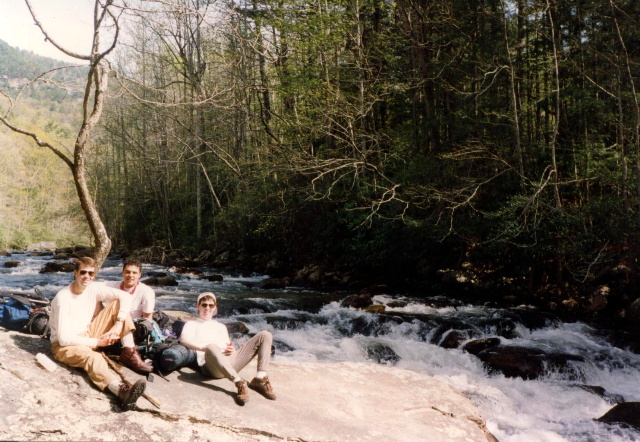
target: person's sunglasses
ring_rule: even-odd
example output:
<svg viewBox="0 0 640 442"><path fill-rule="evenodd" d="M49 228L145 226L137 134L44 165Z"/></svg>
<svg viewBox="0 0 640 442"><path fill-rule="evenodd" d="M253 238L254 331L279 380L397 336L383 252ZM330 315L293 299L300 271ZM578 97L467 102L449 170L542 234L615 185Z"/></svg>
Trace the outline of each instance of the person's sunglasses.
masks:
<svg viewBox="0 0 640 442"><path fill-rule="evenodd" d="M95 271L81 270L79 271L80 275L90 274L89 275L90 277L94 277L95 275Z"/></svg>
<svg viewBox="0 0 640 442"><path fill-rule="evenodd" d="M217 305L214 303L201 303L200 305L204 308L213 308Z"/></svg>

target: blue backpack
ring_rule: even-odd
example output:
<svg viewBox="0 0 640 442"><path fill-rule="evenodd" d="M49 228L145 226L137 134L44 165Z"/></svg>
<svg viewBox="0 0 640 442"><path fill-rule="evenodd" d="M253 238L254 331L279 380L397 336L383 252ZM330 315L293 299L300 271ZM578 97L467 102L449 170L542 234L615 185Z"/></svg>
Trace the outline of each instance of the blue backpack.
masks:
<svg viewBox="0 0 640 442"><path fill-rule="evenodd" d="M6 303L0 305L0 326L4 327L8 329L17 331L22 330L29 320L31 307L11 297Z"/></svg>

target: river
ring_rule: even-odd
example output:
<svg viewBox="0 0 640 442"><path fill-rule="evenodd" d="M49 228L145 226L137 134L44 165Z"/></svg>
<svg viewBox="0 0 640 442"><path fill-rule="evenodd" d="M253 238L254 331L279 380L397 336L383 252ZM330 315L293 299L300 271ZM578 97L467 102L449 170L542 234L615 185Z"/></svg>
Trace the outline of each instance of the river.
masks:
<svg viewBox="0 0 640 442"><path fill-rule="evenodd" d="M513 310L474 306L440 296L413 297L400 294L375 296L375 303L386 305L387 318L394 315L405 319L398 321L382 321L380 316L340 306L338 301L351 293L328 293L304 289L264 290L258 288L258 283L268 276L231 274L202 267L204 273L222 273L223 282L210 282L195 275L177 274L162 266L145 264L142 273L165 272L177 278L177 287L156 287L158 310L184 310L196 313L194 306L197 295L204 291L213 291L218 295L221 319L243 321L253 333L265 328L273 333L276 346L276 358L322 363L341 361L365 361L376 357L371 349L390 349L388 360L396 366L425 373L452 385L476 403L486 416L488 429L502 442L566 441L640 441L640 432L594 421L613 406L612 401L581 387L586 385L604 387L609 398L618 396L627 401L640 401L640 356L610 345L599 331L583 323L567 323L555 319L534 330L514 320ZM430 343L440 324L448 321L472 324L482 337L496 336L496 329L486 324L511 324L509 337L500 337L503 344L543 349L557 349L569 354L583 357L583 362L574 362L568 372L547 371L540 379L526 380L488 373L478 358L459 349L446 349ZM15 252L11 257L0 257L0 290L32 290L37 287L51 299L59 289L71 282L71 273L38 273L50 257ZM119 279L122 261L111 257L104 264L96 280ZM4 262L9 260L21 262L17 268L4 268Z"/></svg>

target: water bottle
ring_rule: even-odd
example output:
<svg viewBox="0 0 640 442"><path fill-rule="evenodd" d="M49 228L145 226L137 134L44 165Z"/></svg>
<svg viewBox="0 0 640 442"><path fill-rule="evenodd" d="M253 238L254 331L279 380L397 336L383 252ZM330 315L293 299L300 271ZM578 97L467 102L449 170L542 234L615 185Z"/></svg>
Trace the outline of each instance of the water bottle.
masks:
<svg viewBox="0 0 640 442"><path fill-rule="evenodd" d="M58 365L47 356L46 355L42 353L37 353L36 358L37 362L43 367L50 372L54 372L58 367Z"/></svg>

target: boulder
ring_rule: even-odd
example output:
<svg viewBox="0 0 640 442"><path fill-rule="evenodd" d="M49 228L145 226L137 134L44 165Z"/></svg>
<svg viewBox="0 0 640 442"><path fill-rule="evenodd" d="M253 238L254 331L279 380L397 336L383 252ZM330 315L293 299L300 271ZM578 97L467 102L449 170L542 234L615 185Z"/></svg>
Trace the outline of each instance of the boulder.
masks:
<svg viewBox="0 0 640 442"><path fill-rule="evenodd" d="M374 342L367 345L366 349L367 357L368 359L378 363L383 364L396 365L400 359L400 356L391 348L387 345L382 343Z"/></svg>
<svg viewBox="0 0 640 442"><path fill-rule="evenodd" d="M471 341L467 343L463 346L463 350L471 354L476 355L482 351L490 348L499 346L501 344L501 340L496 337L492 338L486 338L478 339Z"/></svg>
<svg viewBox="0 0 640 442"><path fill-rule="evenodd" d="M519 377L526 380L537 379L544 373L545 369L550 369L565 372L569 371L568 364L571 361L582 361L585 359L579 356L566 354L552 353L548 354L541 350L533 348L513 346L500 346L489 348L480 352L476 355L491 372L499 372L503 374L507 377Z"/></svg>
<svg viewBox="0 0 640 442"><path fill-rule="evenodd" d="M7 268L15 268L20 266L20 262L18 261L7 261L4 263L4 267Z"/></svg>
<svg viewBox="0 0 640 442"><path fill-rule="evenodd" d="M640 402L624 402L616 405L601 417L596 420L604 423L628 425L640 430Z"/></svg>
<svg viewBox="0 0 640 442"><path fill-rule="evenodd" d="M5 250L0 250L0 256L10 257L11 255L11 253Z"/></svg>
<svg viewBox="0 0 640 442"><path fill-rule="evenodd" d="M133 411L121 412L112 393L99 391L81 370L56 363L56 372L49 372L36 363L35 354L44 353L50 357L49 342L38 337L0 329L0 383L3 387L0 405L0 440L123 440L258 441L307 440L318 441L382 441L389 442L415 440L430 442L496 441L486 428L484 416L473 403L453 387L428 375L396 367L371 363L318 363L291 361L275 357L270 366L269 377L278 396L276 401L268 401L251 390L249 402L242 408L234 404L235 386L226 379L208 379L188 368L172 372L165 380L155 376L154 382L147 382L146 395L155 400L159 409L142 396ZM253 362L239 373L246 379L252 379L257 366ZM140 376L122 367L122 375L133 382Z"/></svg>
<svg viewBox="0 0 640 442"><path fill-rule="evenodd" d="M67 272L73 272L75 266L72 262L67 262L51 261L53 262L48 262L40 269L39 273Z"/></svg>
<svg viewBox="0 0 640 442"><path fill-rule="evenodd" d="M211 275L202 275L201 274L200 279L204 279L209 281L212 282L222 282L224 278L223 279L223 275L219 274L215 274Z"/></svg>
<svg viewBox="0 0 640 442"><path fill-rule="evenodd" d="M151 286L177 286L178 283L175 277L171 276L152 276L140 281L144 283Z"/></svg>
<svg viewBox="0 0 640 442"><path fill-rule="evenodd" d="M350 307L357 309L362 309L370 306L373 304L372 297L371 293L362 293L348 296L342 300L341 305L343 307L349 308Z"/></svg>

